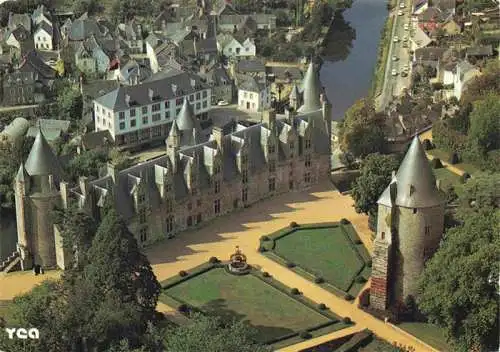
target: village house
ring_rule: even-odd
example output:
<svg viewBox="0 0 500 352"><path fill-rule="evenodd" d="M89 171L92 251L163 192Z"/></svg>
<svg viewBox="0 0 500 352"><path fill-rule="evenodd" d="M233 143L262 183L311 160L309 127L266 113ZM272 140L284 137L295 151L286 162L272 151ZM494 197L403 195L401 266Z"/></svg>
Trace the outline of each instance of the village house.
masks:
<svg viewBox="0 0 500 352"><path fill-rule="evenodd" d="M10 14L9 12L9 17L8 21L7 28L9 31L13 31L15 29L20 26L23 26L30 34L32 29L32 25L31 18L29 14L15 14L11 12Z"/></svg>
<svg viewBox="0 0 500 352"><path fill-rule="evenodd" d="M251 38L247 38L243 40L236 39L233 35L227 34L222 34L217 37L217 42L218 48L221 54L229 58L251 58L256 56L256 48L254 40Z"/></svg>
<svg viewBox="0 0 500 352"><path fill-rule="evenodd" d="M136 85L141 83L152 76L152 72L148 64L134 60L129 60L123 65L114 70L109 72L107 79L110 80L116 80L122 84L127 85Z"/></svg>
<svg viewBox="0 0 500 352"><path fill-rule="evenodd" d="M33 38L28 30L22 25L18 25L16 28L8 32L5 37L5 42L10 48L13 54L18 57L34 49L34 45Z"/></svg>
<svg viewBox="0 0 500 352"><path fill-rule="evenodd" d="M429 46L433 41L421 28L417 26L415 30L414 36L410 36L410 48L412 51Z"/></svg>
<svg viewBox="0 0 500 352"><path fill-rule="evenodd" d="M429 0L417 0L413 2L413 9L412 14L415 16L419 15L425 11L429 6Z"/></svg>
<svg viewBox="0 0 500 352"><path fill-rule="evenodd" d="M128 23L120 23L117 28L116 33L117 38L125 43L127 50L129 54L140 54L145 53L146 49L145 46L145 42L143 37L144 33L143 30L142 25L133 21L129 21Z"/></svg>
<svg viewBox="0 0 500 352"><path fill-rule="evenodd" d="M476 46L468 47L465 52L466 56L466 59L470 61L473 60L481 60L493 56L493 49L492 45L478 45Z"/></svg>
<svg viewBox="0 0 500 352"><path fill-rule="evenodd" d="M238 91L238 109L249 112L260 112L270 107L270 85L265 78L261 78L253 76L239 74L241 75L236 75L236 84Z"/></svg>
<svg viewBox="0 0 500 352"><path fill-rule="evenodd" d="M54 30L53 25L43 20L37 26L33 34L35 48L39 50L46 50L51 51L56 48L56 43L54 43L55 36L54 35Z"/></svg>
<svg viewBox="0 0 500 352"><path fill-rule="evenodd" d="M232 103L235 95L235 88L233 80L230 77L227 71L222 67L214 67L210 69L206 70L204 66L202 66L199 74L206 82L212 89L212 94L211 103L215 104L221 101Z"/></svg>
<svg viewBox="0 0 500 352"><path fill-rule="evenodd" d="M164 139L168 133L168 125L180 114L182 109L192 109L194 114L204 121L208 116L208 112L211 106L211 89L198 75L176 70L163 71L141 84L130 86L122 86L94 100L95 131L108 130L116 145L136 145Z"/></svg>
<svg viewBox="0 0 500 352"><path fill-rule="evenodd" d="M446 35L450 36L454 36L460 34L462 31L462 26L458 23L456 19L452 17L453 18L450 18L439 27L443 30Z"/></svg>
<svg viewBox="0 0 500 352"><path fill-rule="evenodd" d="M444 98L449 99L453 97L460 99L469 81L481 74L480 70L476 67L465 60L459 60L447 63L441 67L439 71L442 78L443 88L443 94Z"/></svg>
<svg viewBox="0 0 500 352"><path fill-rule="evenodd" d="M111 69L111 64L114 58L119 57L120 48L115 40L98 39L95 35L90 35L86 40L79 42L75 52L75 63L80 71L91 74L96 73L103 74L107 72Z"/></svg>

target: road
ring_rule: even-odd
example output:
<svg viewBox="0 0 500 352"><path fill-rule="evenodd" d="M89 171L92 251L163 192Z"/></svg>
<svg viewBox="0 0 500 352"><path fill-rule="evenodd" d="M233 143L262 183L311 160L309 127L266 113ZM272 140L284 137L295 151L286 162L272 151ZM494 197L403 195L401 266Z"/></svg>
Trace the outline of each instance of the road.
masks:
<svg viewBox="0 0 500 352"><path fill-rule="evenodd" d="M384 80L382 91L376 100L377 106L377 110L382 111L386 108L394 96L399 96L404 89L409 87L411 79L411 71L410 40L410 30L405 30L404 26L408 23L408 28L411 29L411 12L412 0L404 0L398 4L389 15L394 17L394 21L392 31L390 38L389 52L387 58ZM401 73L407 64L408 72L406 77L402 77ZM401 3L405 4L404 8L399 7ZM398 15L398 11L402 11L402 15ZM395 70L396 75L391 74ZM406 41L402 40L406 37ZM396 36L398 39L396 42Z"/></svg>

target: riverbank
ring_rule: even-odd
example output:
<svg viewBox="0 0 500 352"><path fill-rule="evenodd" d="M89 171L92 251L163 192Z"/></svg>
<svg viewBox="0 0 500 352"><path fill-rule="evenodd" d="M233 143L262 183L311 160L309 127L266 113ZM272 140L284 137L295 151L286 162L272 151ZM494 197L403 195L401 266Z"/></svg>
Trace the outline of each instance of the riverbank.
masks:
<svg viewBox="0 0 500 352"><path fill-rule="evenodd" d="M395 18L390 11L384 25L379 43L377 55L377 59L373 75L372 84L369 96L372 98L379 96L382 93L386 71L388 56L390 50L391 40L391 35L395 20ZM395 8L397 4L397 0L389 0L388 5L391 11Z"/></svg>

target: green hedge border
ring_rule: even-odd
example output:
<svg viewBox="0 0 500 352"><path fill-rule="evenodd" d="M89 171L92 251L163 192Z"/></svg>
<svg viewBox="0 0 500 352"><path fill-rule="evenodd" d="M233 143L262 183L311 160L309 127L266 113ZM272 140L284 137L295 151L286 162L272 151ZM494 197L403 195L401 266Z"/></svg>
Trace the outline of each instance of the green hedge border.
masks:
<svg viewBox="0 0 500 352"><path fill-rule="evenodd" d="M266 342L270 345L286 341L286 340L298 337L301 331L313 332L337 324L343 324L345 327L354 325L354 322L347 324L343 323L340 317L338 316L328 308L323 310L318 308L318 304L311 300L301 294L297 295L291 294L291 288L283 284L271 276L265 278L262 272L252 268L248 274L257 278L261 281L296 301L304 305L310 309L328 319L329 321L303 330L288 334ZM213 269L223 269L227 263L222 262L217 264L205 263L186 272L189 274L183 277L177 275L161 282L162 292L159 300L177 310L183 304L188 305L191 309L206 315L206 313L184 301L171 296L165 291L177 285L207 272Z"/></svg>
<svg viewBox="0 0 500 352"><path fill-rule="evenodd" d="M296 266L290 269L303 277L322 287L334 294L342 298L349 294L356 296L365 284L360 284L356 283L356 277L361 276L368 280L372 270L368 267L368 263L372 258L363 243L359 244L354 243L360 238L351 223L345 225L338 222L327 222L322 223L299 224L295 227L285 227L267 236L269 240L260 240L260 247L267 249L262 254L281 265L286 267L288 262L293 262ZM326 281L320 284L317 284L314 281L317 275L298 265L292 260L277 254L274 250L276 246L276 241L284 237L292 234L298 230L312 229L335 228L340 227L349 244L363 265L353 278L347 290L345 291L337 287L330 282ZM352 294L352 289L356 289L356 294Z"/></svg>

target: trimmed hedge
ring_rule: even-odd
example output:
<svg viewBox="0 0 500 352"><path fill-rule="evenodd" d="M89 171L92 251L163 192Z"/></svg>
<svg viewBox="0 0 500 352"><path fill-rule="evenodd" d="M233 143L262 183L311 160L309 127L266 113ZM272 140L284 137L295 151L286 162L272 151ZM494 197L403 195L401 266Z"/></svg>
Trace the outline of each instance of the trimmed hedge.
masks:
<svg viewBox="0 0 500 352"><path fill-rule="evenodd" d="M360 276L357 276L355 279L356 282L359 283L365 283L367 281L364 277Z"/></svg>
<svg viewBox="0 0 500 352"><path fill-rule="evenodd" d="M340 221L340 222L342 225L346 225L350 224L350 221L348 219L344 218L343 217Z"/></svg>
<svg viewBox="0 0 500 352"><path fill-rule="evenodd" d="M299 334L299 336L303 339L310 339L312 336L313 335L309 332L307 331L301 331Z"/></svg>
<svg viewBox="0 0 500 352"><path fill-rule="evenodd" d="M300 226L296 223L296 222L292 221L289 225L290 228L296 228Z"/></svg>
<svg viewBox="0 0 500 352"><path fill-rule="evenodd" d="M432 143L429 139L424 139L423 144L423 146L424 150L429 151L427 150L432 150L434 147Z"/></svg>
<svg viewBox="0 0 500 352"><path fill-rule="evenodd" d="M352 319L351 321L350 317L344 317L343 319L342 317L342 322L345 324L350 324L352 323Z"/></svg>
<svg viewBox="0 0 500 352"><path fill-rule="evenodd" d="M326 310L327 308L327 307L324 303L320 303L319 305L318 303L318 309L322 310Z"/></svg>
<svg viewBox="0 0 500 352"><path fill-rule="evenodd" d="M354 300L354 297L350 294L346 294L344 297L345 300L350 301Z"/></svg>
<svg viewBox="0 0 500 352"><path fill-rule="evenodd" d="M287 262L286 265L288 268L292 268L296 267L295 263L291 262Z"/></svg>
<svg viewBox="0 0 500 352"><path fill-rule="evenodd" d="M263 272L262 275L263 277L268 278L270 277L270 274L267 272Z"/></svg>
<svg viewBox="0 0 500 352"><path fill-rule="evenodd" d="M258 252L262 253L267 252L267 248L263 247L265 246L261 246L258 248Z"/></svg>
<svg viewBox="0 0 500 352"><path fill-rule="evenodd" d="M370 258L366 263L366 264L370 269L372 266L372 261Z"/></svg>
<svg viewBox="0 0 500 352"><path fill-rule="evenodd" d="M182 270L181 271L180 270L178 274L180 277L184 277L188 276L188 273L186 271Z"/></svg>
<svg viewBox="0 0 500 352"><path fill-rule="evenodd" d="M263 241L270 241L270 240L269 236L265 235L263 236L261 236L260 240Z"/></svg>
<svg viewBox="0 0 500 352"><path fill-rule="evenodd" d="M183 303L178 306L177 310L182 313L188 313L190 311L190 307L186 304Z"/></svg>
<svg viewBox="0 0 500 352"><path fill-rule="evenodd" d="M459 156L457 152L454 152L450 155L449 162L452 165L458 164L460 161L460 160Z"/></svg>
<svg viewBox="0 0 500 352"><path fill-rule="evenodd" d="M462 183L466 183L468 179L472 178L471 177L471 175L469 173L465 172L460 176L460 182Z"/></svg>
<svg viewBox="0 0 500 352"><path fill-rule="evenodd" d="M209 263L214 264L215 264L219 263L219 259L217 257L213 256L209 258Z"/></svg>
<svg viewBox="0 0 500 352"><path fill-rule="evenodd" d="M321 277L315 277L314 281L317 285L318 284L324 283L324 279Z"/></svg>
<svg viewBox="0 0 500 352"><path fill-rule="evenodd" d="M300 290L299 292L298 288L292 288L290 291L291 294L296 295L300 294Z"/></svg>
<svg viewBox="0 0 500 352"><path fill-rule="evenodd" d="M433 158L431 162L432 168L435 169L443 168L443 165L440 159L438 158Z"/></svg>
<svg viewBox="0 0 500 352"><path fill-rule="evenodd" d="M360 239L356 239L355 241L354 239L354 243L357 245L359 245L363 243Z"/></svg>

